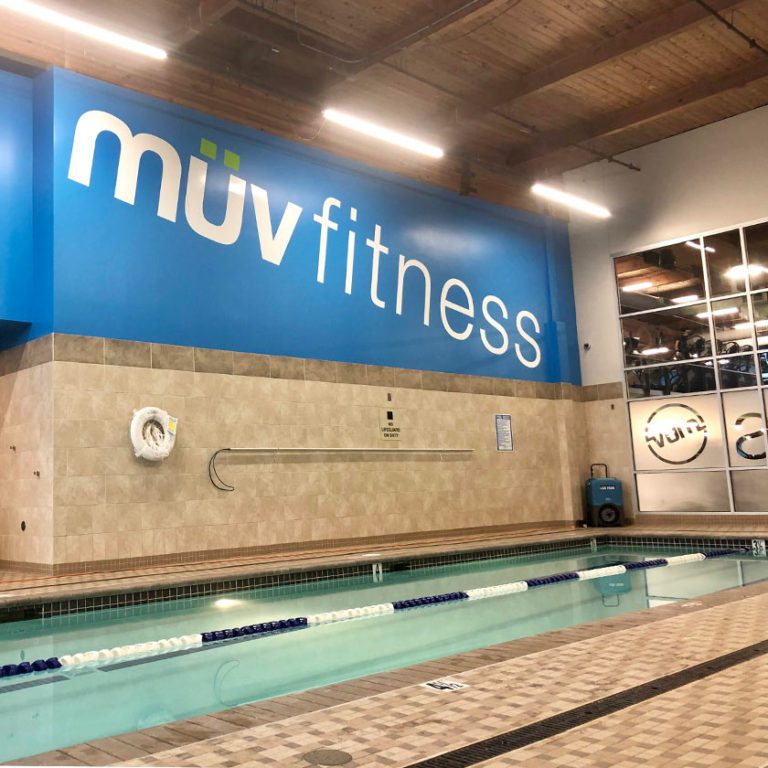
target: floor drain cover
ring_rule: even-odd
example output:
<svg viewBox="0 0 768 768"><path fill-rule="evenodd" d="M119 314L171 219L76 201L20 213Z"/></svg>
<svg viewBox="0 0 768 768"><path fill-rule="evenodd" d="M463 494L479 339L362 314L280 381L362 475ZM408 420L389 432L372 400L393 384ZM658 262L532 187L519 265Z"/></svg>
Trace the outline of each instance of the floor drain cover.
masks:
<svg viewBox="0 0 768 768"><path fill-rule="evenodd" d="M335 766L347 764L352 761L352 756L344 751L328 749L321 749L309 752L303 755L303 759L312 765L327 766Z"/></svg>

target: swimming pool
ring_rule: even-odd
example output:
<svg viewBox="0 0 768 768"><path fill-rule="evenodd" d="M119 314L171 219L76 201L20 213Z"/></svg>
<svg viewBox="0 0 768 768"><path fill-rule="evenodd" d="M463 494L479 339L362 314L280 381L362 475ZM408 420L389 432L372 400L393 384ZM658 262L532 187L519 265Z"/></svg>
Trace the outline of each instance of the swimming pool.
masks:
<svg viewBox="0 0 768 768"><path fill-rule="evenodd" d="M452 602L364 619L319 625L306 630L263 635L253 639L205 646L171 655L141 658L89 668L60 670L0 680L0 760L6 761L97 738L135 730L252 701L316 687L551 630L767 579L768 561L745 556L646 571L629 572L617 578L564 582L540 589L483 600ZM357 578L169 602L0 625L0 664L37 659L297 616L489 586L561 572L579 570L667 554L663 551L631 551L602 546L598 552L574 551L387 573L363 583Z"/></svg>

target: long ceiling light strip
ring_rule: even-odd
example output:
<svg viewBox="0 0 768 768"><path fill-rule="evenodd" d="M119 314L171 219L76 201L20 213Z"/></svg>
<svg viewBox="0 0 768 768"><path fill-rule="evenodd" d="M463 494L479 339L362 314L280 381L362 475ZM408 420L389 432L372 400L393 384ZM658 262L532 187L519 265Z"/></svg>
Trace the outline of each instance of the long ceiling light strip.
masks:
<svg viewBox="0 0 768 768"><path fill-rule="evenodd" d="M702 245L695 241L690 240L685 242L686 247L687 246L698 250L702 250ZM716 252L716 248L709 246L704 246L703 250L707 252L712 253Z"/></svg>
<svg viewBox="0 0 768 768"><path fill-rule="evenodd" d="M611 212L603 206L593 202L548 185L540 183L535 183L531 188L532 193L536 195L565 206L596 217L605 219L611 217Z"/></svg>
<svg viewBox="0 0 768 768"><path fill-rule="evenodd" d="M345 112L330 108L323 111L323 116L328 121L357 132L399 147L436 159L442 158L445 152L438 147L389 128L384 127Z"/></svg>
<svg viewBox="0 0 768 768"><path fill-rule="evenodd" d="M649 280L645 281L641 281L625 285L621 288L622 292L630 293L641 292L649 288L653 287L654 283Z"/></svg>
<svg viewBox="0 0 768 768"><path fill-rule="evenodd" d="M167 59L167 52L160 48L139 41L96 25L75 18L27 0L0 0L0 8L19 13L31 18L92 39L135 53L159 60Z"/></svg>

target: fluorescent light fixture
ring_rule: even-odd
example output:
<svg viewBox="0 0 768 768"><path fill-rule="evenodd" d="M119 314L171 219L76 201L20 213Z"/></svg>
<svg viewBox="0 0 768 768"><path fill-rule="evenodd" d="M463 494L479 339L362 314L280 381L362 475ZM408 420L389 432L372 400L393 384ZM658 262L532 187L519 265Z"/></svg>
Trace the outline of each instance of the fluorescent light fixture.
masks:
<svg viewBox="0 0 768 768"><path fill-rule="evenodd" d="M757 328L760 328L768 326L768 318L763 320L758 320L753 323L751 322L743 322L735 324L733 327L736 330L743 330L750 329L753 325Z"/></svg>
<svg viewBox="0 0 768 768"><path fill-rule="evenodd" d="M748 273L751 278L763 274L768 273L768 268L761 265L751 264L747 267L740 265L735 266L727 270L724 274L726 278L734 280L739 279L744 279Z"/></svg>
<svg viewBox="0 0 768 768"><path fill-rule="evenodd" d="M705 312L697 313L696 316L698 318L707 318L711 316L714 317L736 314L740 312L739 308L735 307L728 307Z"/></svg>
<svg viewBox="0 0 768 768"><path fill-rule="evenodd" d="M685 245L698 250L701 250L702 246L698 243L690 240L685 242ZM712 253L716 252L714 248L710 246L704 246L704 251Z"/></svg>
<svg viewBox="0 0 768 768"><path fill-rule="evenodd" d="M72 17L27 0L0 0L0 8L16 12L37 20L95 40L99 42L109 44L131 52L162 60L167 58L166 51L104 28Z"/></svg>
<svg viewBox="0 0 768 768"><path fill-rule="evenodd" d="M672 303L680 304L694 301L700 298L697 294L690 294L671 299Z"/></svg>
<svg viewBox="0 0 768 768"><path fill-rule="evenodd" d="M540 183L536 183L530 188L533 194L574 209L594 216L600 218L610 218L611 212L605 207L559 189Z"/></svg>
<svg viewBox="0 0 768 768"><path fill-rule="evenodd" d="M621 287L622 292L639 292L652 287L655 284L651 281L642 281L634 283Z"/></svg>
<svg viewBox="0 0 768 768"><path fill-rule="evenodd" d="M669 348L664 346L660 346L662 347L651 348L643 350L641 354L646 356L660 354L669 353Z"/></svg>
<svg viewBox="0 0 768 768"><path fill-rule="evenodd" d="M444 157L444 151L440 148L394 130L378 125L366 120L338 110L329 108L324 110L322 114L326 120L363 134L400 147L437 159Z"/></svg>

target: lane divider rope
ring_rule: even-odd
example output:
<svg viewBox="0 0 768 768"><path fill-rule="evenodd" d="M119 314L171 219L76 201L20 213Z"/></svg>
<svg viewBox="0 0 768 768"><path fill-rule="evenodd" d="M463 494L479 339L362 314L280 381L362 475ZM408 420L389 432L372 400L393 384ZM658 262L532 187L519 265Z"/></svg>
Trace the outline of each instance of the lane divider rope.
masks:
<svg viewBox="0 0 768 768"><path fill-rule="evenodd" d="M0 678L13 677L52 670L65 670L107 665L147 656L157 656L238 639L250 639L257 636L356 619L393 614L400 611L453 602L482 599L524 592L533 588L574 581L587 581L638 570L681 565L747 552L746 548L716 549L703 552L560 573L498 585L408 599L267 622L226 629L186 635L155 641L41 659L0 666Z"/></svg>

